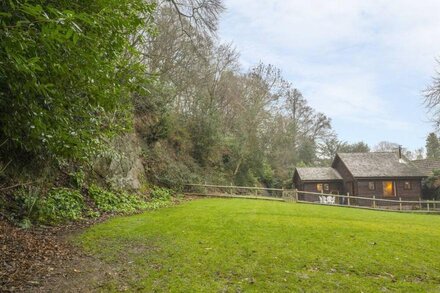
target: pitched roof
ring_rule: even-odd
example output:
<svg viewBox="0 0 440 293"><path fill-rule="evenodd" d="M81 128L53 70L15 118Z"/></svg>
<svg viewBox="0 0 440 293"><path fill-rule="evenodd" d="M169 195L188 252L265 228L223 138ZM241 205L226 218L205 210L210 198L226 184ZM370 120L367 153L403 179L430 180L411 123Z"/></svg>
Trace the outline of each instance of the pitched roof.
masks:
<svg viewBox="0 0 440 293"><path fill-rule="evenodd" d="M308 167L306 168L296 168L296 171L301 179L301 180L306 181L317 181L338 180L342 180L342 178L338 172L334 169L330 167Z"/></svg>
<svg viewBox="0 0 440 293"><path fill-rule="evenodd" d="M349 170L354 177L423 177L426 175L422 172L404 156L400 159L397 153L391 152L371 152L367 153L338 153L337 155Z"/></svg>
<svg viewBox="0 0 440 293"><path fill-rule="evenodd" d="M427 176L429 176L433 175L433 170L440 170L440 160L438 159L423 159L421 160L413 160L412 163L423 173Z"/></svg>

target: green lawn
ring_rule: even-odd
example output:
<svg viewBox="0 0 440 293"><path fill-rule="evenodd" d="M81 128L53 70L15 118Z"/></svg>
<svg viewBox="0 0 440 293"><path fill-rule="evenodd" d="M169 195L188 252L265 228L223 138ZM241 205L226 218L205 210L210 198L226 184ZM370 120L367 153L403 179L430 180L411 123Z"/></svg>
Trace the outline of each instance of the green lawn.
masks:
<svg viewBox="0 0 440 293"><path fill-rule="evenodd" d="M289 203L236 199L203 199L189 202L176 206L133 216L116 218L89 229L76 240L88 251L124 272L123 277L116 277L100 289L116 291L122 287L130 291L189 292L244 292L341 291L356 292L399 291L410 292L423 291L440 292L440 216L396 213Z"/></svg>

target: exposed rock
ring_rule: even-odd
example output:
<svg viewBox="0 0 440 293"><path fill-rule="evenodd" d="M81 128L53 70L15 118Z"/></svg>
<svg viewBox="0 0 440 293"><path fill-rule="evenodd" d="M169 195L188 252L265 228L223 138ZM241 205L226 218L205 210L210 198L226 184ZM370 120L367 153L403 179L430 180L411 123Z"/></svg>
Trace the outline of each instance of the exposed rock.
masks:
<svg viewBox="0 0 440 293"><path fill-rule="evenodd" d="M141 184L141 180L144 170L141 157L141 151L140 142L138 138L135 134L126 134L126 135L116 138L113 143L113 150L105 156L97 160L94 164L94 170L108 183L113 187L134 190L140 189Z"/></svg>

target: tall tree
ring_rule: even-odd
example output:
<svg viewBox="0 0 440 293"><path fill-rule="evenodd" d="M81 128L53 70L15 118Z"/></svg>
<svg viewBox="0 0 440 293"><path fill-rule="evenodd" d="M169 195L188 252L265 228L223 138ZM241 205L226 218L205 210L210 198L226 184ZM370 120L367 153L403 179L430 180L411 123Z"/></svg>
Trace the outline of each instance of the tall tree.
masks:
<svg viewBox="0 0 440 293"><path fill-rule="evenodd" d="M440 129L440 73L438 70L436 74L433 78L432 83L425 89L424 94L424 102L426 107L429 111L431 115L432 122L434 123L438 130L439 127ZM440 64L440 60L437 60L437 64Z"/></svg>
<svg viewBox="0 0 440 293"><path fill-rule="evenodd" d="M339 152L352 153L365 153L370 151L370 148L366 142L360 141L360 142L350 144L348 142L340 147Z"/></svg>
<svg viewBox="0 0 440 293"><path fill-rule="evenodd" d="M433 133L429 133L426 140L426 152L427 158L433 159L437 159L440 158L440 144L439 139L436 134L432 132Z"/></svg>
<svg viewBox="0 0 440 293"><path fill-rule="evenodd" d="M156 5L141 0L99 1L71 0L67 1L39 1L35 0L23 1L12 0L0 2L0 141L5 143L2 148L10 156L17 152L29 154L33 157L64 159L82 159L95 153L97 148L109 136L129 129L132 121L131 99L134 93L141 92L150 79L146 74L146 69L140 62L140 54L135 45L144 43L153 30L152 14Z"/></svg>
<svg viewBox="0 0 440 293"><path fill-rule="evenodd" d="M374 147L374 151L379 152L390 152L398 150L399 146L399 144L393 142L385 141L381 141Z"/></svg>

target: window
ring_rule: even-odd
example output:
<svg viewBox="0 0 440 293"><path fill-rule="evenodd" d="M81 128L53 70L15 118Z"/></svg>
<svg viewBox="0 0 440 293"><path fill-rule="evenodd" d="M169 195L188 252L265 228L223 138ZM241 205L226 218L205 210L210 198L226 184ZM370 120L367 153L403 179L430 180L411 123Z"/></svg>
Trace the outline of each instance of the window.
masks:
<svg viewBox="0 0 440 293"><path fill-rule="evenodd" d="M318 192L322 192L323 190L323 184L319 183L317 185L317 190Z"/></svg>
<svg viewBox="0 0 440 293"><path fill-rule="evenodd" d="M324 191L329 191L329 184L325 184L323 185L324 187Z"/></svg>
<svg viewBox="0 0 440 293"><path fill-rule="evenodd" d="M395 196L394 189L394 182L392 181L384 181L383 184L383 195L386 197L390 197Z"/></svg>
<svg viewBox="0 0 440 293"><path fill-rule="evenodd" d="M371 190L375 190L375 182L374 181L370 181L369 183L368 181L368 189Z"/></svg>
<svg viewBox="0 0 440 293"><path fill-rule="evenodd" d="M411 182L409 181L405 181L404 184L404 189L406 190L410 190L411 188Z"/></svg>

